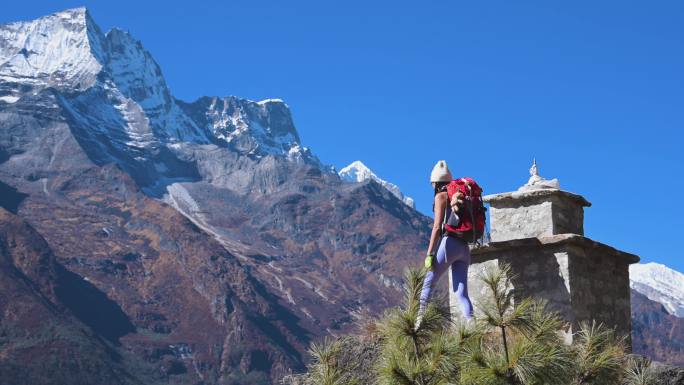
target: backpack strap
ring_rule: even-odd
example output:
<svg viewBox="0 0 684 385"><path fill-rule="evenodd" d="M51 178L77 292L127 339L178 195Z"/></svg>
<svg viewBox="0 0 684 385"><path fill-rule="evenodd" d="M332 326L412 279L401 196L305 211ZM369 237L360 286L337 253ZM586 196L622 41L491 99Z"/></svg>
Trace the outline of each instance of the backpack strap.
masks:
<svg viewBox="0 0 684 385"><path fill-rule="evenodd" d="M476 242L476 219L474 215L473 189L469 180L465 177L460 179L463 182L464 186L467 191L467 196L468 204L467 204L470 216L471 221L471 225L472 237L473 242Z"/></svg>
<svg viewBox="0 0 684 385"><path fill-rule="evenodd" d="M446 233L447 214L448 206L448 194L447 197L447 204L445 205L443 219L441 226L441 236L443 237Z"/></svg>
<svg viewBox="0 0 684 385"><path fill-rule="evenodd" d="M441 226L441 236L443 237L446 233L447 213L447 212L449 205L449 199L447 185L446 185L441 189L440 193L443 192L447 193L446 201L443 218Z"/></svg>

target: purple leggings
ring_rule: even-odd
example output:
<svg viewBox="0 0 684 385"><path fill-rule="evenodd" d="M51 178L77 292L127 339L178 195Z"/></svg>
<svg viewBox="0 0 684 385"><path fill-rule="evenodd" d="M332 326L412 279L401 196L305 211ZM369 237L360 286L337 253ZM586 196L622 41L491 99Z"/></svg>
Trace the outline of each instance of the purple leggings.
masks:
<svg viewBox="0 0 684 385"><path fill-rule="evenodd" d="M439 248L431 271L426 274L420 298L420 309L419 314L422 314L427 301L429 300L431 292L435 284L444 273L451 267L452 275L452 289L458 298L462 306L463 311L463 315L466 319L470 319L473 314L473 309L468 294L467 286L468 270L470 263L470 252L467 243L459 239L451 237L442 237Z"/></svg>

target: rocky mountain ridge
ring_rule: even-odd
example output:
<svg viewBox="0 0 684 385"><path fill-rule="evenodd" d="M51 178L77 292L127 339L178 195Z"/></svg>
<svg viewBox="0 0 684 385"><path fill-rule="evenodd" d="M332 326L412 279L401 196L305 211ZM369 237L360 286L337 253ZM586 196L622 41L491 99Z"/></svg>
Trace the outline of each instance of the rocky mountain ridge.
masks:
<svg viewBox="0 0 684 385"><path fill-rule="evenodd" d="M103 33L84 7L61 12L32 21L13 23L0 27L0 77L5 85L0 90L1 102L8 104L15 103L22 97L34 95L45 89L64 91L59 100L71 117L106 139L91 138L98 146L100 162L115 161L132 167L142 159L147 161L147 175L133 174L139 182L153 184L154 173L161 177L179 177L168 173L168 157L161 154L169 149L168 144L216 144L220 146L230 146L244 154L256 156L274 155L318 162L301 144L287 107L281 100L253 102L237 98L222 98L218 104L219 98L201 99L192 103L179 102L172 96L159 66L141 44L128 33L118 29ZM134 159L125 159L128 154ZM185 177L194 177L186 173Z"/></svg>
<svg viewBox="0 0 684 385"><path fill-rule="evenodd" d="M121 370L109 383L197 383L263 384L277 382L287 371L302 369L304 352L311 338L348 331L363 314L379 312L398 301L402 268L418 260L427 237L430 219L410 208L374 180L346 184L302 145L287 104L279 100L250 101L234 97L203 97L194 102L177 101L170 92L157 63L138 41L119 29L103 34L87 11L81 7L31 21L0 25L0 186L5 193L0 201L43 238L56 261L77 282L87 282L93 294L91 309L107 305L122 317L123 330L107 342L111 356L103 363ZM26 330L18 326L18 331L0 343L0 370L21 384L23 360L67 352L60 347L24 351ZM86 356L97 349L111 320L90 321L90 311L74 312L77 326L92 331L81 352ZM98 383L98 376L85 365L71 373L74 383ZM35 370L36 383L49 383L50 364ZM50 284L28 278L33 285L44 291Z"/></svg>

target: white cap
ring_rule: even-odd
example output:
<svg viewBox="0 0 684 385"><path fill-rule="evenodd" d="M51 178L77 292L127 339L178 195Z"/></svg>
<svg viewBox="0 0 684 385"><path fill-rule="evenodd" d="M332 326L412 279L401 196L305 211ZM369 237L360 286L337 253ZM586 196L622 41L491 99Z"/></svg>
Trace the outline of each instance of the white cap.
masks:
<svg viewBox="0 0 684 385"><path fill-rule="evenodd" d="M453 179L451 172L450 172L446 163L444 160L440 160L433 168L430 178L430 182L451 182Z"/></svg>

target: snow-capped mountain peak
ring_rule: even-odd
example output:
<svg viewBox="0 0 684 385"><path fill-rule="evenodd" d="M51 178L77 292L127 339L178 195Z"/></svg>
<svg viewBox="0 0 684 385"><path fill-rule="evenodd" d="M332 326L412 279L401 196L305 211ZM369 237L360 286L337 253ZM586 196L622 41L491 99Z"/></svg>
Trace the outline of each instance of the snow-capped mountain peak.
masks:
<svg viewBox="0 0 684 385"><path fill-rule="evenodd" d="M60 12L31 21L10 23L0 26L0 49L0 79L39 86L52 86L58 88L68 87L74 89L83 90L92 86L107 59L104 47L104 35L93 21L85 8L76 8Z"/></svg>
<svg viewBox="0 0 684 385"><path fill-rule="evenodd" d="M411 208L415 208L415 203L412 198L404 196L397 185L386 181L380 178L374 173L364 164L358 160L341 169L338 173L342 180L349 182L363 182L367 180L373 180L385 188Z"/></svg>
<svg viewBox="0 0 684 385"><path fill-rule="evenodd" d="M339 171L340 177L346 181L355 182L362 182L369 179L379 179L367 166L358 160L353 162Z"/></svg>
<svg viewBox="0 0 684 385"><path fill-rule="evenodd" d="M630 266L630 283L632 288L654 301L661 303L669 313L679 317L684 317L684 274L674 270L662 264L656 263L648 263L644 264L635 264Z"/></svg>
<svg viewBox="0 0 684 385"><path fill-rule="evenodd" d="M139 103L148 113L167 106L173 101L159 66L149 53L145 50L140 42L131 36L128 32L115 28L106 34L110 59L107 64L107 71L123 94Z"/></svg>
<svg viewBox="0 0 684 385"><path fill-rule="evenodd" d="M49 86L73 95L74 91L100 95L116 104L116 111L106 113L87 105L82 105L76 100L70 109L77 115L89 120L96 119L92 114L101 115L108 122L118 121L125 126L122 142L131 144L140 148L152 145L156 142L185 140L200 143L209 143L203 130L186 117L171 96L159 66L141 44L128 33L115 28L105 35L100 29L85 8L74 8L30 21L0 25L0 80L11 86L0 89L4 103L15 102L28 92L36 93ZM22 87L11 87L12 84L22 84ZM94 125L101 128L109 124L98 124Z"/></svg>
<svg viewBox="0 0 684 385"><path fill-rule="evenodd" d="M288 106L281 99L266 99L258 102L233 97L219 98L204 97L193 103L186 103L175 98L170 91L159 65L141 43L125 30L113 29L104 35L85 8L75 8L33 20L0 25L0 107L10 107L25 98L34 97L47 89L54 90L46 93L53 103L61 107L71 122L83 128L82 137L101 146L98 151L93 150L93 157L102 163L115 162L136 168L133 164L149 162L153 170L138 173L148 184L162 170L170 170L152 158L167 159L185 157L183 148L211 144L230 148L241 154L256 158L273 156L314 165L328 171L309 150L302 145Z"/></svg>

